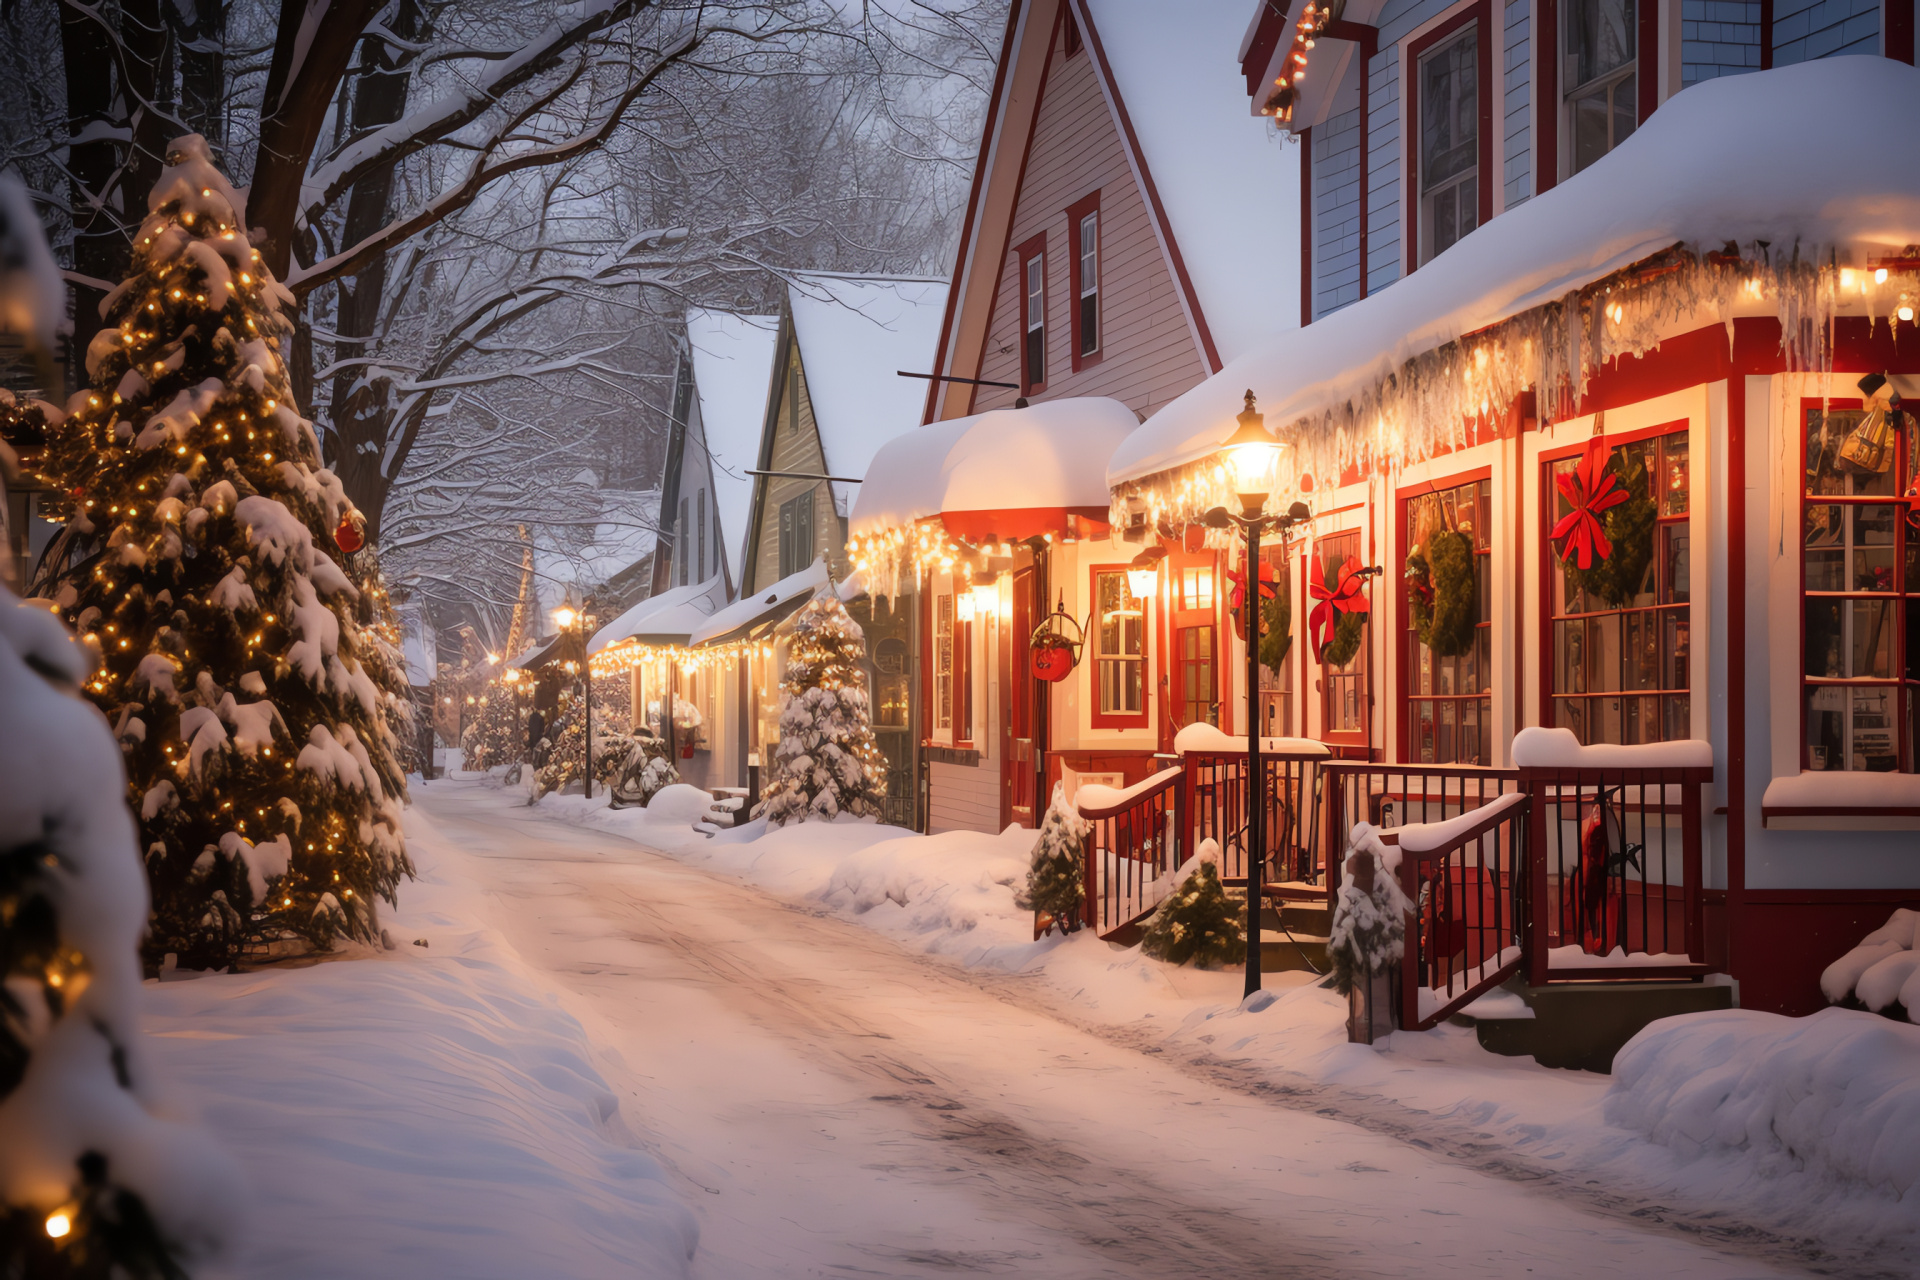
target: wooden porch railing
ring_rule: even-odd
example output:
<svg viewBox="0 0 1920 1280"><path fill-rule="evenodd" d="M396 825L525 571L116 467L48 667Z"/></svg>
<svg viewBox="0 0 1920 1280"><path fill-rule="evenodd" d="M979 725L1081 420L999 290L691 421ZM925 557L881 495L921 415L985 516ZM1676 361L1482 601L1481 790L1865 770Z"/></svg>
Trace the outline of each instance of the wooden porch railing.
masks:
<svg viewBox="0 0 1920 1280"><path fill-rule="evenodd" d="M1261 761L1264 778L1263 882L1273 886L1319 879L1317 863L1313 860L1310 837L1314 826L1311 809L1320 796L1314 780L1315 768L1325 766L1325 756L1263 751ZM1188 823L1182 826L1183 835L1191 836L1190 851L1210 837L1221 846L1221 877L1226 884L1247 884L1247 759L1245 751L1190 751L1183 756Z"/></svg>
<svg viewBox="0 0 1920 1280"><path fill-rule="evenodd" d="M1187 857L1181 835L1186 829L1184 814L1188 775L1180 769L1167 769L1117 803L1104 807L1079 809L1080 815L1093 826L1086 842L1084 923L1106 939L1122 932L1152 910L1164 895L1164 881Z"/></svg>
<svg viewBox="0 0 1920 1280"><path fill-rule="evenodd" d="M1387 834L1400 847L1399 883L1415 907L1408 928L1402 963L1400 1027L1415 1030L1428 1029L1517 973L1524 963L1524 940L1528 917L1525 888L1529 796L1511 790L1444 822L1403 826Z"/></svg>
<svg viewBox="0 0 1920 1280"><path fill-rule="evenodd" d="M1532 915L1527 947L1529 982L1630 978L1646 979L1696 977L1707 972L1703 916L1702 788L1712 781L1711 767L1603 768L1522 768L1521 783L1531 798L1529 845Z"/></svg>
<svg viewBox="0 0 1920 1280"><path fill-rule="evenodd" d="M1348 834L1362 821L1387 830L1407 824L1439 822L1482 807L1500 796L1520 791L1519 770L1467 765L1423 765L1333 761L1320 770L1324 795L1320 805L1324 820L1314 830L1315 862L1326 865L1329 901L1337 894Z"/></svg>

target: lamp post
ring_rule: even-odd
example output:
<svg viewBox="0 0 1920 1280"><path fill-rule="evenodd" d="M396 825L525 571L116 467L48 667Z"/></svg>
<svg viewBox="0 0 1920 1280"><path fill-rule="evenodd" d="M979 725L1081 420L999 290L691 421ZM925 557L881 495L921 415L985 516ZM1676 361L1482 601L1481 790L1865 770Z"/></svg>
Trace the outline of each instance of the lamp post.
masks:
<svg viewBox="0 0 1920 1280"><path fill-rule="evenodd" d="M1263 415L1256 410L1254 394L1248 389L1235 433L1223 445L1241 513L1236 515L1220 507L1208 514L1208 523L1216 527L1237 526L1246 533L1246 722L1248 729L1246 793L1248 808L1245 841L1247 872L1247 948L1244 995L1250 996L1262 988L1262 972L1260 911L1264 873L1265 780L1262 765L1258 699L1258 666L1260 631L1259 551L1261 529L1269 525L1283 531L1311 516L1304 503L1295 502L1283 516L1268 516L1265 503L1276 485L1278 462L1286 446L1265 429Z"/></svg>
<svg viewBox="0 0 1920 1280"><path fill-rule="evenodd" d="M594 622L593 616L564 605L555 611L554 618L561 632L577 638L583 694L583 736L584 768L583 785L585 798L591 799L593 783L591 725L592 675L586 645L587 636Z"/></svg>

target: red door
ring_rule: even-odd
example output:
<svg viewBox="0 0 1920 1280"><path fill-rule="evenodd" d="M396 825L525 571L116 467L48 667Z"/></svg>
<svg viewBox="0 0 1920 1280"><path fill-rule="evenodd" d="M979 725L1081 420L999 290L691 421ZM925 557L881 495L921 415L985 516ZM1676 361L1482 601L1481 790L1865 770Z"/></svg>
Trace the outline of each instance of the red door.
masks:
<svg viewBox="0 0 1920 1280"><path fill-rule="evenodd" d="M1003 685L1008 691L1002 743L1002 826L1012 823L1031 828L1037 826L1037 799L1041 758L1036 716L1043 713L1043 693L1031 672L1030 640L1035 624L1035 598L1039 578L1032 568L1019 570L1013 576L1012 611L1008 643L1001 646L1011 668L1003 671Z"/></svg>

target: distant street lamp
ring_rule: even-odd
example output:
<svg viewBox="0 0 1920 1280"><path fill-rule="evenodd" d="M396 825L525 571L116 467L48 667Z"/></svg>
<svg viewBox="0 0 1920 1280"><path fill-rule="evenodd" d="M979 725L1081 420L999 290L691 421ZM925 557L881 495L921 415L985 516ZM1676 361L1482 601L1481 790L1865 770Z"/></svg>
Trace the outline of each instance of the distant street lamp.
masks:
<svg viewBox="0 0 1920 1280"><path fill-rule="evenodd" d="M582 677L583 711L584 796L591 800L593 786L591 725L592 675L585 644L595 622L594 616L564 604L554 611L553 618L562 635L572 637L579 647L579 659L577 670Z"/></svg>
<svg viewBox="0 0 1920 1280"><path fill-rule="evenodd" d="M1267 499L1277 485L1278 462L1289 447L1265 429L1263 415L1256 411L1254 393L1246 391L1243 411L1237 415L1238 428L1223 446L1241 511L1237 516L1220 507L1208 513L1207 523L1214 527L1236 526L1245 531L1247 542L1245 591L1246 635L1247 815L1245 853L1247 868L1247 947L1244 994L1251 997L1262 985L1261 928L1260 917L1264 870L1264 778L1258 710L1258 664L1260 634L1260 579L1258 566L1261 528L1269 526L1283 531L1311 517L1305 503L1295 502L1284 515L1268 516L1265 509Z"/></svg>

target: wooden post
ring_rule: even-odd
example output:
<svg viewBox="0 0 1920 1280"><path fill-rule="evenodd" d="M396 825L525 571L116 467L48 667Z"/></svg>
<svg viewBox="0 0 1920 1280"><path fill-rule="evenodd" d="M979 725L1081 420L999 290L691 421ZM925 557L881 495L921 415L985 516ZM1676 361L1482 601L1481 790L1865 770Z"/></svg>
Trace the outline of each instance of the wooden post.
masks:
<svg viewBox="0 0 1920 1280"><path fill-rule="evenodd" d="M1527 961L1529 983L1538 987L1547 982L1548 884L1546 860L1548 855L1546 785L1541 771L1527 769L1522 771L1521 785L1529 794L1528 837L1525 872L1529 888L1523 945ZM1555 818L1558 823L1558 808L1556 804Z"/></svg>

